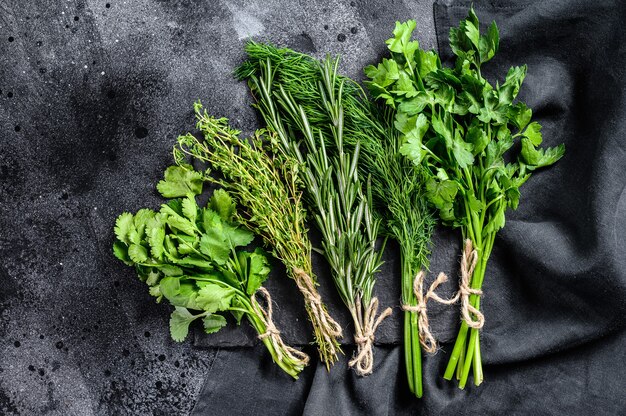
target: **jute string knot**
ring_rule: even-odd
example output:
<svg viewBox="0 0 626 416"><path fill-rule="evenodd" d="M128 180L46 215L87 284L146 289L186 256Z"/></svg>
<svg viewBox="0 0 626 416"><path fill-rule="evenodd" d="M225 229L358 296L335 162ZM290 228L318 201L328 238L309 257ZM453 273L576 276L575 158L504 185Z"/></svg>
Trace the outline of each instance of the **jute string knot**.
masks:
<svg viewBox="0 0 626 416"><path fill-rule="evenodd" d="M300 291L304 296L308 305L309 315L314 325L322 328L322 335L329 347L332 351L333 355L336 354L335 343L335 339L342 336L342 328L328 313L322 302L322 299L316 289L311 276L303 270L297 267L293 269L294 279Z"/></svg>
<svg viewBox="0 0 626 416"><path fill-rule="evenodd" d="M253 308L266 328L266 331L257 337L262 340L269 338L277 354L278 360L282 361L284 357L293 362L299 363L303 366L307 365L309 361L309 356L305 353L290 346L285 344L280 335L280 331L276 327L273 321L273 310L271 297L269 293L264 287L260 287L256 293L251 296L251 303ZM266 310L262 307L256 297L259 292L263 296L267 305Z"/></svg>
<svg viewBox="0 0 626 416"><path fill-rule="evenodd" d="M370 303L363 313L362 305L360 297L356 298L356 307L355 334L354 339L357 346L357 354L349 362L349 367L355 367L356 373L360 376L369 375L373 370L373 344L375 340L375 332L382 321L392 314L392 308L387 308L377 317L379 302L376 297L372 298Z"/></svg>
<svg viewBox="0 0 626 416"><path fill-rule="evenodd" d="M418 313L418 328L420 343L423 347L425 352L432 354L437 351L437 343L430 330L427 309L427 303L430 298L439 303L448 305L455 303L458 299L458 295L451 299L442 299L435 291L439 285L447 281L448 279L445 273L440 273L430 286L425 295L423 289L425 277L425 273L421 270L413 281L413 292L416 298L416 305L412 305L406 304L402 305L402 310Z"/></svg>
<svg viewBox="0 0 626 416"><path fill-rule="evenodd" d="M459 290L454 299L461 298L461 312L462 318L470 328L481 329L484 325L485 319L482 313L470 303L470 295L482 296L482 290L471 288L470 284L473 273L478 260L478 253L473 247L471 240L467 238L462 255L461 262L461 278L459 286Z"/></svg>

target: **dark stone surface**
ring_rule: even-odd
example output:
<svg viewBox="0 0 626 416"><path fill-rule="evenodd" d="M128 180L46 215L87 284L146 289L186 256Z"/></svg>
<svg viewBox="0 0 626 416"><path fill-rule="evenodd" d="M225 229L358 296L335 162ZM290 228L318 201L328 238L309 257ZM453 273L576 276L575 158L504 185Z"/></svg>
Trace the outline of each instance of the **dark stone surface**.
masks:
<svg viewBox="0 0 626 416"><path fill-rule="evenodd" d="M28 1L0 1L0 159L0 314L0 414L90 415L95 414L185 414L193 407L207 370L212 365L215 349L196 349L190 340L179 345L168 339L168 306L156 305L130 269L115 261L110 251L113 222L118 213L161 204L153 186L171 161L170 150L175 136L193 128L192 103L200 97L210 112L229 117L233 125L248 133L258 125L245 85L232 79L231 70L243 59L242 44L247 35L270 40L322 57L326 53L343 55L342 72L359 78L362 67L378 59L395 20L418 19L417 35L425 48L436 46L431 1L245 1L149 0ZM441 243L432 267L450 271L454 265L454 244ZM456 318L452 310L435 330L443 331ZM387 332L391 343L397 326L390 322ZM392 274L391 261L381 279ZM383 303L394 302L392 294Z"/></svg>

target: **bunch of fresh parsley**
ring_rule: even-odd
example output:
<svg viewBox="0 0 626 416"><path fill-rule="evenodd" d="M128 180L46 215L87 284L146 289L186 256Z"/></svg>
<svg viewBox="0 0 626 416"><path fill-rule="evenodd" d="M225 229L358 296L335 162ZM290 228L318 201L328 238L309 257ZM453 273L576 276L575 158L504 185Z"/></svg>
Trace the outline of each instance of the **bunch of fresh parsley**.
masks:
<svg viewBox="0 0 626 416"><path fill-rule="evenodd" d="M426 52L410 37L416 26L415 20L395 24L394 37L386 41L392 57L375 66L368 66L365 71L370 80L366 84L374 97L384 102L395 111L395 127L401 134L402 145L399 151L425 172L426 197L437 210L444 224L461 228L463 239L469 239L479 256L471 282L471 289L480 290L496 234L505 225L505 213L508 208L517 209L520 197L520 187L536 169L553 164L564 155L564 145L539 149L542 139L540 123L531 122L532 112L523 102L514 102L526 74L526 66L510 68L502 84L491 85L481 74L481 66L493 58L499 47L499 31L494 21L484 35L480 34L478 18L472 9L466 19L450 31L450 46L456 57L456 65L452 68L443 67L438 55L432 51ZM461 389L466 385L469 371L473 367L475 385L479 385L483 380L478 329L472 328L468 339L468 325L463 321L445 375L450 380L456 371ZM479 310L481 297L472 293L469 303Z"/></svg>
<svg viewBox="0 0 626 416"><path fill-rule="evenodd" d="M191 322L201 318L206 334L218 332L227 322L224 313L229 312L239 324L244 315L260 336L268 331L266 320L259 308L254 306L254 295L268 276L270 269L265 253L259 248L251 252L240 249L252 243L254 235L234 221L235 205L227 192L221 189L214 191L206 207L199 207L195 197L202 192L202 178L199 173L177 166L172 166L165 171L165 179L158 183L157 188L164 197L175 198L162 205L159 212L146 209L139 210L135 215L124 213L117 218L115 228L116 240L113 247L115 256L128 265L134 266L140 279L148 285L150 294L156 297L158 302L165 298L175 309L170 318L170 332L174 341L183 341L187 336ZM271 342L266 336L263 341L277 364L292 377L296 378L306 363L280 350L283 346Z"/></svg>

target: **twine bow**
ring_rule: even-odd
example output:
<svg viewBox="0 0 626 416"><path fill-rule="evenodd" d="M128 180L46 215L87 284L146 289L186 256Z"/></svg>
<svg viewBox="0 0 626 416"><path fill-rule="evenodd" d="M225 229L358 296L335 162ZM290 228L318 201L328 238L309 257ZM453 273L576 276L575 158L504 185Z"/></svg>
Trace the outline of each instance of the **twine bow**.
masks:
<svg viewBox="0 0 626 416"><path fill-rule="evenodd" d="M335 346L336 341L335 339L342 336L342 328L328 313L317 290L314 285L312 278L303 270L297 267L293 269L294 279L300 291L305 298L308 306L309 315L314 325L324 329L321 333L331 351L333 356L337 353Z"/></svg>
<svg viewBox="0 0 626 416"><path fill-rule="evenodd" d="M356 304L355 334L354 339L357 346L357 354L348 363L350 367L355 367L356 373L360 376L369 375L373 370L373 345L375 338L375 332L383 320L392 314L392 308L387 308L377 317L379 302L376 297L372 298L370 303L363 313L363 310L360 297L357 297Z"/></svg>
<svg viewBox="0 0 626 416"><path fill-rule="evenodd" d="M296 363L300 363L303 367L309 363L309 357L306 353L285 344L280 335L280 331L276 327L273 321L273 313L271 297L269 293L264 287L260 287L256 293L251 296L251 303L253 308L266 328L266 330L263 334L259 334L258 338L262 340L269 338L277 354L278 360L282 361L284 357ZM259 292L263 296L267 305L266 310L262 307L256 297Z"/></svg>
<svg viewBox="0 0 626 416"><path fill-rule="evenodd" d="M469 302L470 295L475 295L480 296L483 294L482 290L471 288L470 284L471 278L478 260L478 252L473 248L471 240L467 238L461 260L461 278L458 291L455 300L460 297L461 301L461 312L462 318L470 328L481 329L484 325L485 319L482 313Z"/></svg>
<svg viewBox="0 0 626 416"><path fill-rule="evenodd" d="M402 305L402 310L418 313L418 328L420 343L423 347L425 352L432 354L437 351L437 343L430 330L427 309L427 303L430 298L439 303L449 305L455 303L458 299L458 294L454 297L450 299L444 299L435 293L435 291L439 285L447 281L448 279L445 273L440 273L430 286L425 295L423 292L423 288L425 277L425 273L421 270L416 276L413 282L413 291L416 298L416 305L410 305L406 304Z"/></svg>

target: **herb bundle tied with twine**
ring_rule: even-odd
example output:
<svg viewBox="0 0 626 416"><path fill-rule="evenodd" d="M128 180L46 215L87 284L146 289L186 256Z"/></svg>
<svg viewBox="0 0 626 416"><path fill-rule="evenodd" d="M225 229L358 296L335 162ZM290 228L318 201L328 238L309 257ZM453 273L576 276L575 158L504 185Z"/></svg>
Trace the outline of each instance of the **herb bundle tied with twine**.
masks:
<svg viewBox="0 0 626 416"><path fill-rule="evenodd" d="M186 166L188 156L209 166L203 173L203 178L228 190L237 201L243 213L237 215L237 220L256 234L260 235L271 253L284 264L290 277L295 281L305 301L305 306L314 330L314 335L321 359L328 367L335 362L340 351L338 340L342 334L341 327L329 314L317 290L317 285L311 262L311 245L305 224L306 212L302 203L302 193L299 173L301 166L299 161L282 151L273 133L258 129L250 140L239 137L240 132L229 127L226 118L218 119L210 116L198 101L195 105L197 127L204 138L199 139L190 134L180 136L174 150L175 159L180 166Z"/></svg>

